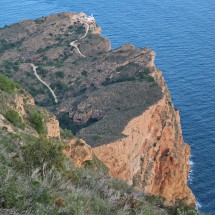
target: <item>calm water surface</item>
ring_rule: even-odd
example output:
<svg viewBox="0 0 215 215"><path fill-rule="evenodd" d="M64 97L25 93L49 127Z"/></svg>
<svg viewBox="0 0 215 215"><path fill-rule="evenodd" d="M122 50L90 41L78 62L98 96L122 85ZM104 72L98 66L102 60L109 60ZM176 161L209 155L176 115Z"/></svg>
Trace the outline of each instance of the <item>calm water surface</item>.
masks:
<svg viewBox="0 0 215 215"><path fill-rule="evenodd" d="M82 0L77 1L69 0L0 0L0 26L8 25L23 19L29 19L36 18L53 13L65 11L85 12L89 14L93 13L98 23L102 26L103 34L111 40L112 48L116 48L126 43L131 43L138 47L148 47L156 51L157 55L156 62L157 66L162 69L173 99L175 106L180 109L184 137L186 142L189 143L192 149L192 156L191 161L192 167L189 184L193 191L203 211L211 212L215 215L215 109L215 33L215 0L209 0L132 0L134 1L126 0L96 0L92 1Z"/></svg>

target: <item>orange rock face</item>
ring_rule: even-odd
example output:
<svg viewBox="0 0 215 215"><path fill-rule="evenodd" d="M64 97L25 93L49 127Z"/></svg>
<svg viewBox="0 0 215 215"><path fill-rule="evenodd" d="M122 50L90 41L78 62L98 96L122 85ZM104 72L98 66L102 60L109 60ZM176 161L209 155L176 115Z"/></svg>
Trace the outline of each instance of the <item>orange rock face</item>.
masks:
<svg viewBox="0 0 215 215"><path fill-rule="evenodd" d="M80 140L76 139L71 139L67 145L67 147L64 151L64 154L71 159L72 163L78 168L83 166L83 164L87 161L92 161L93 159L93 153L92 148L88 145L87 145L85 141L81 139Z"/></svg>
<svg viewBox="0 0 215 215"><path fill-rule="evenodd" d="M94 148L93 149L96 156L107 165L112 176L126 181L128 184L133 185L142 190L149 195L157 195L165 198L165 202L168 206L172 204L177 200L181 200L190 205L195 205L195 198L187 184L187 179L190 168L189 165L188 160L190 156L190 148L183 140L180 122L179 111L174 108L167 88L161 72L156 69L152 74L157 82L162 88L164 96L158 103L152 106L141 115L133 119L128 123L123 132L126 137L111 143Z"/></svg>
<svg viewBox="0 0 215 215"><path fill-rule="evenodd" d="M46 137L47 135L47 138L54 137L60 137L60 131L59 122L55 116L52 116L46 124L47 133Z"/></svg>

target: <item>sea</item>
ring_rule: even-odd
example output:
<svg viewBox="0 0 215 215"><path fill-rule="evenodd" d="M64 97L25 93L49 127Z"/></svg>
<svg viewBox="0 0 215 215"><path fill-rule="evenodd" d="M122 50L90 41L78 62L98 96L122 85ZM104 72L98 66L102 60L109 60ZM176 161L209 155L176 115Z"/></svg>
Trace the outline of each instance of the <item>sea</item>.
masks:
<svg viewBox="0 0 215 215"><path fill-rule="evenodd" d="M14 23L24 19L33 19L51 14L65 11L84 12L89 15L93 14L97 22L102 28L102 35L109 38L113 49L121 46L126 43L131 43L138 48L143 47L147 47L156 51L156 64L162 71L170 91L174 105L180 110L181 120L184 139L191 147L191 153L192 155L190 159L191 169L189 176L189 185L196 197L200 211L215 214L215 0L125 0L58 0L0 0L0 27Z"/></svg>

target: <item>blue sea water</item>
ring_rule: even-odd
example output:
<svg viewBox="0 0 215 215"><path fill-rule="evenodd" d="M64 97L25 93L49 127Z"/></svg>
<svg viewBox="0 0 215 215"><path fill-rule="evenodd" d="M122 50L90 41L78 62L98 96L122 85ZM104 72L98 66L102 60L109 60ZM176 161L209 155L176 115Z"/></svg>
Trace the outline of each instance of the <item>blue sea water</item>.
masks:
<svg viewBox="0 0 215 215"><path fill-rule="evenodd" d="M85 12L90 15L93 12L98 24L103 28L103 35L109 38L112 44L112 48L116 48L126 43L131 43L138 47L148 47L156 51L157 55L156 60L156 65L163 70L164 75L173 99L175 106L180 110L184 139L191 146L192 150L191 164L192 168L189 178L189 184L195 195L198 202L201 206L200 211L215 213L215 0L132 0L111 0L107 1L103 0L91 0L93 1L81 0L77 1L71 0L0 0L0 26L8 25L23 19L31 19L50 14L65 11Z"/></svg>

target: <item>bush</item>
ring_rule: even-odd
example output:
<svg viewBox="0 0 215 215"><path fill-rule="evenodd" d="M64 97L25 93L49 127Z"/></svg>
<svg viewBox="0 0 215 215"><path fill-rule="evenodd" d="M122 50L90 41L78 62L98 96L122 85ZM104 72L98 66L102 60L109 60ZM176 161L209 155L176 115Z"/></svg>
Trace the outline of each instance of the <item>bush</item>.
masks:
<svg viewBox="0 0 215 215"><path fill-rule="evenodd" d="M172 215L197 215L198 213L195 208L191 207L187 205L181 201L178 202L173 206L168 207L168 213Z"/></svg>
<svg viewBox="0 0 215 215"><path fill-rule="evenodd" d="M56 77L63 78L64 78L64 72L62 71L58 71L55 73Z"/></svg>
<svg viewBox="0 0 215 215"><path fill-rule="evenodd" d="M17 72L18 70L19 72L19 62L13 62L9 60L5 60L3 63L4 68L7 70L11 70L11 69Z"/></svg>
<svg viewBox="0 0 215 215"><path fill-rule="evenodd" d="M43 120L43 119L40 113L36 112L34 112L32 116L29 118L31 119L29 119L32 124L32 125L35 129L40 135L45 134L45 126Z"/></svg>
<svg viewBox="0 0 215 215"><path fill-rule="evenodd" d="M4 115L6 119L15 125L17 125L23 122L22 121L22 120L18 112L14 110L8 110Z"/></svg>
<svg viewBox="0 0 215 215"><path fill-rule="evenodd" d="M53 83L49 86L53 89L55 89L56 87L57 90L64 91L68 90L68 86L64 83L60 81L57 81Z"/></svg>
<svg viewBox="0 0 215 215"><path fill-rule="evenodd" d="M14 92L16 88L20 88L20 85L12 81L5 76L4 75L0 75L0 90L4 91L8 93L12 93Z"/></svg>
<svg viewBox="0 0 215 215"><path fill-rule="evenodd" d="M87 77L88 76L88 72L85 70L84 69L81 73L82 76Z"/></svg>
<svg viewBox="0 0 215 215"><path fill-rule="evenodd" d="M71 130L67 129L65 129L61 131L61 137L65 138L65 139L74 137L74 136Z"/></svg>
<svg viewBox="0 0 215 215"><path fill-rule="evenodd" d="M41 77L46 77L46 75L47 75L49 71L43 67L41 66L38 67L39 75L43 76Z"/></svg>
<svg viewBox="0 0 215 215"><path fill-rule="evenodd" d="M34 181L27 177L24 177L15 171L10 167L6 165L5 165L0 162L0 200L1 198L0 204L0 208L12 208L17 209L20 211L35 207L36 204L41 203L46 205L52 200L49 189L41 185L41 183ZM33 214L31 213L26 213L29 214ZM5 213L6 215L6 210Z"/></svg>
<svg viewBox="0 0 215 215"><path fill-rule="evenodd" d="M103 174L104 175L108 175L109 170L107 166L95 156L93 156L93 160L91 161L85 161L84 164L84 168L95 172L99 172Z"/></svg>
<svg viewBox="0 0 215 215"><path fill-rule="evenodd" d="M82 26L78 26L75 30L76 33L79 34L80 34L84 33L85 29L84 26L80 25Z"/></svg>
<svg viewBox="0 0 215 215"><path fill-rule="evenodd" d="M41 53L46 51L48 49L46 48L39 48L37 51L37 53Z"/></svg>
<svg viewBox="0 0 215 215"><path fill-rule="evenodd" d="M19 170L26 172L28 174L30 174L37 169L43 178L44 171L47 169L50 169L54 167L57 170L61 170L65 167L64 166L65 157L63 153L63 144L59 143L54 143L42 138L40 138L36 140L36 141L24 146L21 148L21 152L23 160L19 162L16 161L16 168L17 166Z"/></svg>
<svg viewBox="0 0 215 215"><path fill-rule="evenodd" d="M1 39L0 42L0 54L5 52L5 51L13 48L18 47L22 44L22 40L15 42L11 42L4 39Z"/></svg>
<svg viewBox="0 0 215 215"><path fill-rule="evenodd" d="M71 26L68 26L69 31L70 30L73 29L73 28L72 24Z"/></svg>

